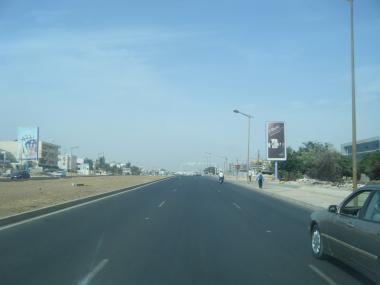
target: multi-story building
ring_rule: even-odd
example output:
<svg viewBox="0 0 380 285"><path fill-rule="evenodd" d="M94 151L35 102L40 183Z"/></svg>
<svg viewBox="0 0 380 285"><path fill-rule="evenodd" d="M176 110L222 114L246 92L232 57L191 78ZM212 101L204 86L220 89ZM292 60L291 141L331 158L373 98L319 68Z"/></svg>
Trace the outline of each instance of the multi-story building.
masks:
<svg viewBox="0 0 380 285"><path fill-rule="evenodd" d="M58 155L58 166L59 168L68 172L76 172L77 170L77 158L75 155L65 154L63 155Z"/></svg>
<svg viewBox="0 0 380 285"><path fill-rule="evenodd" d="M0 141L0 152L4 151L6 152L5 154L7 161L15 162L18 160L18 156L17 154L18 152L17 141Z"/></svg>
<svg viewBox="0 0 380 285"><path fill-rule="evenodd" d="M42 141L39 141L38 148L38 166L45 168L58 168L58 155L60 146L50 143ZM0 141L0 149L2 149L8 153L15 159L16 162L20 163L21 159L22 159L21 155L19 151L18 140L12 141ZM36 163L37 167L37 161Z"/></svg>
<svg viewBox="0 0 380 285"><path fill-rule="evenodd" d="M357 155L358 159L359 159L363 158L366 154L380 150L380 137L374 137L369 139L361 140L357 141ZM350 156L352 155L352 143L350 142L351 143L346 143L341 145L341 151L343 155Z"/></svg>
<svg viewBox="0 0 380 285"><path fill-rule="evenodd" d="M49 143L43 141L39 141L38 154L39 157L38 162L38 166L45 168L57 168L58 166L58 160L59 150L60 146L55 144Z"/></svg>

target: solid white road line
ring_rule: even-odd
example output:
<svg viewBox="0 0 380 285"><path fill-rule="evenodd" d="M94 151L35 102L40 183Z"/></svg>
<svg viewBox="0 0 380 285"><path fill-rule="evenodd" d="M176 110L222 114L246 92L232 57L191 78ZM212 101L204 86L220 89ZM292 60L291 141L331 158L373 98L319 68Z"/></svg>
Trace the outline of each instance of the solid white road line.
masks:
<svg viewBox="0 0 380 285"><path fill-rule="evenodd" d="M237 203L233 202L233 204L237 209L241 210L241 208Z"/></svg>
<svg viewBox="0 0 380 285"><path fill-rule="evenodd" d="M147 185L141 186L128 190L113 194L100 198L86 202L66 208L49 213L45 214L35 217L11 224L6 226L0 227L0 231L15 227L16 226L31 222L32 221L38 220L46 217L60 213L71 210L72 209L82 207L82 206L98 202L99 201L113 197L125 194L125 193L139 190L143 188L159 182L159 181Z"/></svg>
<svg viewBox="0 0 380 285"><path fill-rule="evenodd" d="M309 264L309 268L313 271L328 283L328 284L333 285L337 285L337 283L336 283L328 276L319 269L313 265Z"/></svg>
<svg viewBox="0 0 380 285"><path fill-rule="evenodd" d="M164 205L166 201L162 201L158 206L160 208Z"/></svg>
<svg viewBox="0 0 380 285"><path fill-rule="evenodd" d="M96 265L94 269L85 276L78 284L79 285L85 285L90 284L90 283L95 276L106 266L109 260L108 259L104 259Z"/></svg>

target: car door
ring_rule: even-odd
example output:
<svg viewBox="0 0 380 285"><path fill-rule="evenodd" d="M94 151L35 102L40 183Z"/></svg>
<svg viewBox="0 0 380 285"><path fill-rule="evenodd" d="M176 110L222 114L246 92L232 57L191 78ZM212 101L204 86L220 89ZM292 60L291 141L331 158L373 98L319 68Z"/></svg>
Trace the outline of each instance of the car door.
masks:
<svg viewBox="0 0 380 285"><path fill-rule="evenodd" d="M376 278L376 274L380 274L380 191L374 191L373 195L371 195L370 199L367 203L367 205L360 214L358 219L354 223L356 235L353 235L352 245L359 249L355 259L353 260L356 267L361 268L362 271L374 279Z"/></svg>
<svg viewBox="0 0 380 285"><path fill-rule="evenodd" d="M355 221L358 219L361 208L364 206L371 192L367 190L359 191L354 193L345 200L342 204L339 210L338 214L333 216L331 225L329 229L329 233L327 237L329 240L330 248L334 255L343 261L349 263L353 264L353 259L358 253L356 249L353 245L353 241L357 239L356 237L358 234L357 230L355 227Z"/></svg>

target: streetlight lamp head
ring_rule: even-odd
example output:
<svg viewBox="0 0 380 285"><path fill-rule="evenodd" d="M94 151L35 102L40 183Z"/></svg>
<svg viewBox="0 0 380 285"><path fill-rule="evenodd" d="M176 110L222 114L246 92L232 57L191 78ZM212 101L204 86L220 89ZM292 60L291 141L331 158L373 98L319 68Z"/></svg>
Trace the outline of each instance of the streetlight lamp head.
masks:
<svg viewBox="0 0 380 285"><path fill-rule="evenodd" d="M239 110L236 109L232 111L235 113L240 113Z"/></svg>

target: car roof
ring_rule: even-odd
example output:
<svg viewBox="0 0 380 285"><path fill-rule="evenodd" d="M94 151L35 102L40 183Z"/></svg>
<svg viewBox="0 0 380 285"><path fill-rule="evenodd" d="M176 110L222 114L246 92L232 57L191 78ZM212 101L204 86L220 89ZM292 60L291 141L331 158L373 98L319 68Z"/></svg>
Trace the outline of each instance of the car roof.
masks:
<svg viewBox="0 0 380 285"><path fill-rule="evenodd" d="M372 190L376 191L380 190L380 183L375 183L371 184L367 184L359 189L357 190Z"/></svg>

